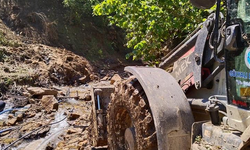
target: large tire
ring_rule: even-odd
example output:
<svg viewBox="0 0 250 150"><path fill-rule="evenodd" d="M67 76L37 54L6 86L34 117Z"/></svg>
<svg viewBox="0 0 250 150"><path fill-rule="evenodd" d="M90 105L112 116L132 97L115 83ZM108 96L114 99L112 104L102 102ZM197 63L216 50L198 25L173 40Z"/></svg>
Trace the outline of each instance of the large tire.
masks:
<svg viewBox="0 0 250 150"><path fill-rule="evenodd" d="M134 77L130 77L130 78L118 84L115 88L115 92L111 94L111 101L108 108L107 115L107 119L108 123L107 125L108 137L108 141L109 149L114 150L134 149L135 150L156 150L157 146L156 133L153 118L148 102L147 98L140 84ZM133 132L134 144L134 148L129 147L127 143L127 138L125 138L125 132L130 128Z"/></svg>

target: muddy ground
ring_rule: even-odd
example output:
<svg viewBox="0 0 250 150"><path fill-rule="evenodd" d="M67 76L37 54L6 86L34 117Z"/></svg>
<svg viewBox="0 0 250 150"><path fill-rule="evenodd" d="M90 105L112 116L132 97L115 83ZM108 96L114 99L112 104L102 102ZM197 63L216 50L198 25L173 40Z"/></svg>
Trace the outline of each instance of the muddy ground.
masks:
<svg viewBox="0 0 250 150"><path fill-rule="evenodd" d="M56 86L49 88L18 86L13 86L11 90L1 97L2 100L6 102L6 107L4 111L0 113L0 132L1 149L5 150L6 149L44 150L53 149L59 150L80 149L91 149L91 144L88 135L88 127L91 123L91 117L93 101L91 101L91 88L98 86L110 86L110 81L103 81L96 83L91 83L75 87L68 87Z"/></svg>

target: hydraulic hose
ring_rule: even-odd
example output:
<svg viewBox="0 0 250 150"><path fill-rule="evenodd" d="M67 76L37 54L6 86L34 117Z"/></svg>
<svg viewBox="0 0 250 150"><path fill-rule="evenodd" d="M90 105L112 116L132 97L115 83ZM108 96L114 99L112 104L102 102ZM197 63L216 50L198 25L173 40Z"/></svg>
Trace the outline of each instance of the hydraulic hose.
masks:
<svg viewBox="0 0 250 150"><path fill-rule="evenodd" d="M0 115L5 114L3 113L9 112L15 110L24 109L28 109L25 107L21 108L15 108L7 109L1 112L0 111Z"/></svg>
<svg viewBox="0 0 250 150"><path fill-rule="evenodd" d="M13 130L18 128L15 127L11 127L13 128L9 128L1 130L0 129L0 134L1 134L8 131Z"/></svg>
<svg viewBox="0 0 250 150"><path fill-rule="evenodd" d="M59 123L66 119L67 117L66 115L63 119L59 120L59 121L44 125L35 129L32 131L24 135L13 142L3 149L4 150L6 150L12 146L16 143L24 138L29 135L32 134L32 133L37 131L47 126Z"/></svg>

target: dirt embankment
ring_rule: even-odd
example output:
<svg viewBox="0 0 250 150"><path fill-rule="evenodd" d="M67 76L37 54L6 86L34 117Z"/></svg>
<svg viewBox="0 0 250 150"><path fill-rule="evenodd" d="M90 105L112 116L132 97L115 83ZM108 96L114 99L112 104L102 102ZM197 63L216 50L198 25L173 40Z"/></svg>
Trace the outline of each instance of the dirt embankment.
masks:
<svg viewBox="0 0 250 150"><path fill-rule="evenodd" d="M29 44L42 44L64 48L74 53L87 59L91 64L95 72L99 72L101 70L118 69L127 65L131 65L140 64L140 63L125 59L125 55L131 51L124 46L124 34L122 30L114 26L108 27L107 25L107 21L104 21L104 18L87 15L80 19L80 23L75 23L74 17L67 8L62 5L63 0L52 0L48 1L34 0L24 0L20 1L16 0L3 0L0 4L0 17L3 21L17 36L21 37L21 42Z"/></svg>

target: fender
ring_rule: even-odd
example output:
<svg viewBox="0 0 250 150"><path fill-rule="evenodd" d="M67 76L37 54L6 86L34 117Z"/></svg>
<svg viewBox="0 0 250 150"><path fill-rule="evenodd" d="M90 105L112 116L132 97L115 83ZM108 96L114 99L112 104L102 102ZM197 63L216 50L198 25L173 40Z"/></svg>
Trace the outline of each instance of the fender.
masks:
<svg viewBox="0 0 250 150"><path fill-rule="evenodd" d="M153 116L157 137L158 150L183 150L190 149L191 143L191 127L194 121L191 109L186 97L181 88L174 78L170 74L163 70L158 68L127 66L124 70L133 74L137 78L144 90L148 99L150 108Z"/></svg>

